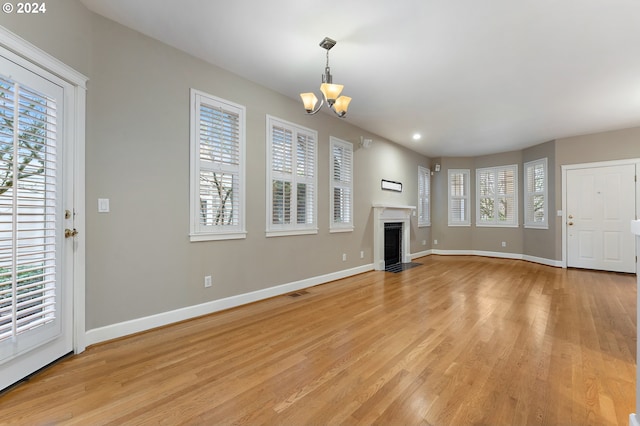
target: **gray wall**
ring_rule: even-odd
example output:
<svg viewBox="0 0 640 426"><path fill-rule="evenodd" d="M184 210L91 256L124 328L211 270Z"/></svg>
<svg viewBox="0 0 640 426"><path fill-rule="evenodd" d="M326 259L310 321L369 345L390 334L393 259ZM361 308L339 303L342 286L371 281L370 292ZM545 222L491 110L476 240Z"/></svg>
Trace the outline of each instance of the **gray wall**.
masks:
<svg viewBox="0 0 640 426"><path fill-rule="evenodd" d="M438 250L449 250L480 251L502 253L523 253L524 245L522 227L510 228L475 227L476 215L475 207L476 199L475 189L476 177L476 169L479 168L517 164L519 177L522 175L522 151L517 151L474 157L460 157L454 158L448 157L433 159L433 162L441 164L441 170L433 181L434 208L437 209L437 221L433 227L434 239L438 239L438 244L432 247ZM448 169L470 169L470 211L471 227L448 226ZM519 223L523 223L522 196L522 181L520 177L518 191L520 203L519 208ZM501 247L504 240L506 247Z"/></svg>
<svg viewBox="0 0 640 426"><path fill-rule="evenodd" d="M305 116L299 103L100 17L93 17L93 58L89 99L91 125L87 153L87 179L88 227L92 234L87 246L88 289L87 294L88 329L274 286L372 263L371 203L377 201L417 205L417 165L428 163L428 159L399 146L377 138L330 115ZM189 185L189 87L247 106L247 238L243 240L190 243L188 239L189 223L188 193ZM318 130L318 235L265 238L266 195L265 160L266 113ZM356 148L361 135L375 138L371 149L356 149L354 157L355 200L354 204L355 232L329 234L329 137L333 136L352 142ZM379 189L380 177L398 180L405 184L402 194L384 193ZM97 198L111 198L112 214L97 214L93 207ZM412 247L427 232L412 226ZM212 274L214 287L204 290L202 278ZM144 297L151 299L141 308L138 303ZM342 253L347 254L347 262L342 261Z"/></svg>
<svg viewBox="0 0 640 426"><path fill-rule="evenodd" d="M76 0L62 0L60 5L47 11L46 26L40 30L16 15L2 24L54 56L88 75L86 158L86 258L86 326L87 330L369 264L373 261L372 203L378 202L417 205L417 166L429 166L429 159L405 148L367 133L329 114L305 115L300 102L283 96L89 12ZM243 240L190 243L189 237L189 91L192 87L247 107L247 238ZM318 235L265 237L266 207L265 149L266 113L318 130ZM355 231L348 233L329 233L329 141L330 135L354 143L354 207ZM411 228L411 251L415 252L429 249L420 242L430 240L430 228L418 228L415 216ZM399 181L404 184L403 193L381 191L381 178ZM97 214L97 198L110 198L111 213ZM358 146L361 135L374 140L372 148L364 149ZM213 287L205 290L203 282L204 275L213 275Z"/></svg>
<svg viewBox="0 0 640 426"><path fill-rule="evenodd" d="M91 25L93 13L80 4L78 0L55 0L55 2L46 2L47 10L45 14L13 14L0 13L0 24L4 27L48 53L83 74L89 77L92 51Z"/></svg>

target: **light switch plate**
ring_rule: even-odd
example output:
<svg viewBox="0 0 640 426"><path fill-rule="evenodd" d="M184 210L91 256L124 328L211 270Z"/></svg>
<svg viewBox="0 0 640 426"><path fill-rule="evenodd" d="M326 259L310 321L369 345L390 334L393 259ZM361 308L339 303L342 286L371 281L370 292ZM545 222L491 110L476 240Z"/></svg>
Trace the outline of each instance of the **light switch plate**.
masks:
<svg viewBox="0 0 640 426"><path fill-rule="evenodd" d="M110 211L109 200L109 199L98 198L98 212L101 213L107 213Z"/></svg>

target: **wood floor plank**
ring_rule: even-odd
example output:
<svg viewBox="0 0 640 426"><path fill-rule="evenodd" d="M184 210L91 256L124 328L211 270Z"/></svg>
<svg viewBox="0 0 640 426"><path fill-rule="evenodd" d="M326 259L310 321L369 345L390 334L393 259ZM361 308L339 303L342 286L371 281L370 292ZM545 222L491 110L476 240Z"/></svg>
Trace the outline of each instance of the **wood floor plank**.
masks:
<svg viewBox="0 0 640 426"><path fill-rule="evenodd" d="M626 424L635 402L636 316L636 283L634 275L557 268L516 260L460 256L430 256L417 260L424 265L396 274L374 271L308 289L307 293L294 298L286 295L90 347L82 354L70 357L0 395L0 424L144 425L149 424L381 424L459 425L568 424Z"/></svg>

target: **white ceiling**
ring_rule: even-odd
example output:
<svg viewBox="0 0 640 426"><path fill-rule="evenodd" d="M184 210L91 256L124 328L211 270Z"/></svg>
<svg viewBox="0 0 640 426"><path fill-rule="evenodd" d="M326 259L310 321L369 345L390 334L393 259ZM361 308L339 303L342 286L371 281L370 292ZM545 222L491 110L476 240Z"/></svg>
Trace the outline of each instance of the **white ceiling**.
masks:
<svg viewBox="0 0 640 426"><path fill-rule="evenodd" d="M631 0L293 0L81 0L90 10L299 101L299 92L314 91L320 97L319 86L325 63L325 50L317 45L326 35L338 42L329 54L334 83L345 84L343 94L353 97L346 120L368 131L432 157L480 155L523 148L558 138L640 125L640 0ZM414 132L423 134L418 142L411 139Z"/></svg>

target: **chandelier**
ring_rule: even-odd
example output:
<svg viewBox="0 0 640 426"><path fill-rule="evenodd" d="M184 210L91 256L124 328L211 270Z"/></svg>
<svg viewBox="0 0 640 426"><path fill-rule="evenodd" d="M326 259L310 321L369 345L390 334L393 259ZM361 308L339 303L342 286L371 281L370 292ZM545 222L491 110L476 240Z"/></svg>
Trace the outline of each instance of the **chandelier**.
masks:
<svg viewBox="0 0 640 426"><path fill-rule="evenodd" d="M341 118L345 117L351 98L346 96L339 96L344 86L332 83L332 76L330 72L329 61L329 50L336 44L335 40L326 37L318 44L326 50L326 64L324 73L322 76L322 83L320 87L323 97L319 105L316 107L318 100L316 96L313 92L299 94L303 100L304 108L308 114L314 114L318 112L326 101L327 106L337 115Z"/></svg>

